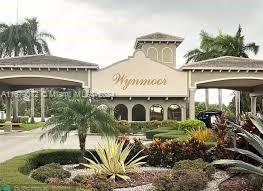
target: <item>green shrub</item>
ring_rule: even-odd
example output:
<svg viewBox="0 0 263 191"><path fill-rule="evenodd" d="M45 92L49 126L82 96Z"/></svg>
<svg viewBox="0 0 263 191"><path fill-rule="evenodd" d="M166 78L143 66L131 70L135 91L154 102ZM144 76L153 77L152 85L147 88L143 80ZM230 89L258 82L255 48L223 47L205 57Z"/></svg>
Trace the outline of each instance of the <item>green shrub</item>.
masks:
<svg viewBox="0 0 263 191"><path fill-rule="evenodd" d="M5 123L6 121L6 119L0 119L0 123Z"/></svg>
<svg viewBox="0 0 263 191"><path fill-rule="evenodd" d="M80 153L80 151L75 149L71 149L59 150L53 149L55 150L44 150L40 152L31 153L29 157L27 159L24 165L23 165L19 167L19 171L24 174L29 174L32 170L44 165L52 163L58 163L61 165L71 164L75 164L79 163ZM95 156L97 156L96 152L94 150L90 150L85 152L85 157L89 158L93 158L90 152Z"/></svg>
<svg viewBox="0 0 263 191"><path fill-rule="evenodd" d="M155 180L154 180L153 184L158 191L195 191L204 189L209 181L205 173L201 170L196 170L189 169L187 170L174 170L169 174L168 175L159 177Z"/></svg>
<svg viewBox="0 0 263 191"><path fill-rule="evenodd" d="M120 120L122 121L117 121L116 123L116 127L118 131L122 134L130 133L131 131L130 125L128 121L124 120Z"/></svg>
<svg viewBox="0 0 263 191"><path fill-rule="evenodd" d="M154 135L162 133L167 133L171 130L168 128L156 128L158 129L149 130L145 132L146 138L149 139L153 139Z"/></svg>
<svg viewBox="0 0 263 191"><path fill-rule="evenodd" d="M148 122L143 121L133 122L129 122L131 130L134 132L138 132L150 130L155 129L162 127L168 127L172 129L179 129L179 125L180 126L178 122L173 120L167 120L161 121L153 120L151 121L146 121Z"/></svg>
<svg viewBox="0 0 263 191"><path fill-rule="evenodd" d="M152 137L160 139L161 141L165 141L167 139L175 139L179 141L183 141L187 140L188 137L187 136L184 131L173 130L172 132L170 129L170 131L157 134L156 134Z"/></svg>
<svg viewBox="0 0 263 191"><path fill-rule="evenodd" d="M198 127L203 128L207 127L206 126L204 122L199 120L192 119L188 119L188 120L183 121L180 123L180 127L178 127L182 130L188 130L197 129Z"/></svg>
<svg viewBox="0 0 263 191"><path fill-rule="evenodd" d="M26 124L29 123L29 117L25 116L19 118L19 122L22 123Z"/></svg>
<svg viewBox="0 0 263 191"><path fill-rule="evenodd" d="M178 162L176 162L173 168L175 170L197 170L195 169L200 170L205 171L207 176L210 180L212 178L212 174L216 173L215 172L215 168L213 166L209 165L208 164L208 163L203 161L203 159L197 159L195 160L182 160Z"/></svg>
<svg viewBox="0 0 263 191"><path fill-rule="evenodd" d="M41 182L45 182L47 179L52 178L57 178L61 179L68 178L71 176L71 173L63 169L59 164L53 163L52 164L48 164L44 166L42 166L36 169L32 172L31 177Z"/></svg>

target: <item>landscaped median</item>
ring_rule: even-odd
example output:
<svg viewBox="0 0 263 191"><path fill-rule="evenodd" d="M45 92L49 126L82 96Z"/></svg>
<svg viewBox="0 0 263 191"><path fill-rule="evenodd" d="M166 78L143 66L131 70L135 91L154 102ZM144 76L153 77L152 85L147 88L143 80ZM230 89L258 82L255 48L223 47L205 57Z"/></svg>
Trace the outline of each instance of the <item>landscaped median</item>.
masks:
<svg viewBox="0 0 263 191"><path fill-rule="evenodd" d="M48 185L37 181L30 177L29 175L32 170L40 166L54 162L61 164L73 164L77 163L80 155L80 150L43 150L40 151L16 157L7 161L0 163L0 184L6 184L14 186L14 190L22 190L22 188L25 190L30 190L30 188L41 191L41 190L60 191L80 191L85 190L76 187L56 186ZM88 152L85 154L90 155Z"/></svg>

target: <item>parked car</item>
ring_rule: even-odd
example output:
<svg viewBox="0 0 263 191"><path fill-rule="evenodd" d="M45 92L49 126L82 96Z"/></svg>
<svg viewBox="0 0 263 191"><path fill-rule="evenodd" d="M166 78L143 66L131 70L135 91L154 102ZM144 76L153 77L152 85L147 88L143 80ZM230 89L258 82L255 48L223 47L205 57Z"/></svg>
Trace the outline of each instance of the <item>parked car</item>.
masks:
<svg viewBox="0 0 263 191"><path fill-rule="evenodd" d="M199 113L198 112L197 119L203 121L206 125L207 128L211 128L213 123L215 122L217 116L221 116L223 112L221 111L203 111Z"/></svg>

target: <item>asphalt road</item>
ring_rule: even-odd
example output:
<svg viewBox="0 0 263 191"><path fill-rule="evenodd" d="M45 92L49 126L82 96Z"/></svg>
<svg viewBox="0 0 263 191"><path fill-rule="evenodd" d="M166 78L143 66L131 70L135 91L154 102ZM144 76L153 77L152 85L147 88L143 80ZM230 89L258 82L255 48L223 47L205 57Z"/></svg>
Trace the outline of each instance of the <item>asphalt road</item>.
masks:
<svg viewBox="0 0 263 191"><path fill-rule="evenodd" d="M30 131L21 132L17 132L13 133L0 135L0 162L13 158L13 157L21 155L35 151L45 149L61 149L66 148L70 149L79 148L79 144L77 135L74 132L70 135L65 143L56 142L52 142L47 138L45 138L41 140L39 138L43 131L40 127L39 129L35 129ZM89 135L87 138L86 147L87 149L91 148L95 148L98 143L102 141L100 136L93 135Z"/></svg>

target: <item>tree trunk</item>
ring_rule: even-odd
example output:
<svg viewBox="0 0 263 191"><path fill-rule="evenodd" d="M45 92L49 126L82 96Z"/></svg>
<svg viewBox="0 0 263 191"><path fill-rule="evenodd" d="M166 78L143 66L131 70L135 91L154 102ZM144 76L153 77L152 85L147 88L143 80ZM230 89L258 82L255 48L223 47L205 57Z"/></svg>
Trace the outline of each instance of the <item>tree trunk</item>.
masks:
<svg viewBox="0 0 263 191"><path fill-rule="evenodd" d="M80 152L81 150L80 154L80 158L79 162L81 163L85 163L87 161L84 159L85 155L85 149L86 139L86 135L80 134L79 133L79 138Z"/></svg>

